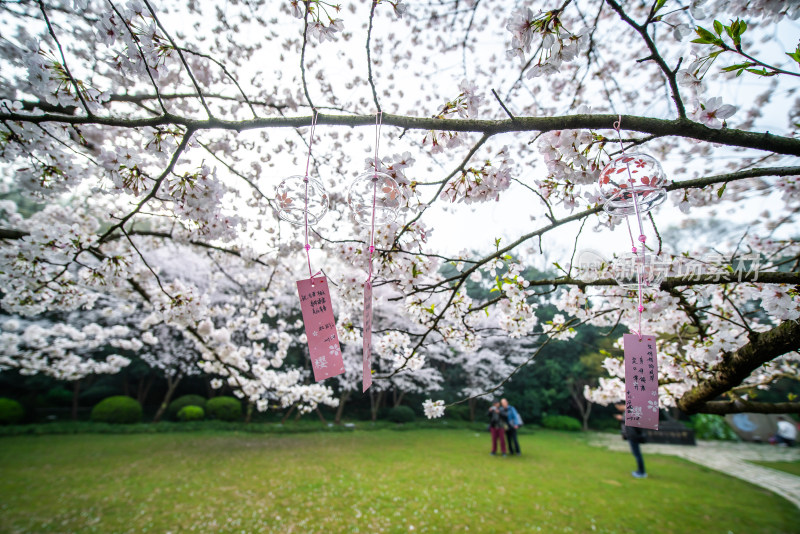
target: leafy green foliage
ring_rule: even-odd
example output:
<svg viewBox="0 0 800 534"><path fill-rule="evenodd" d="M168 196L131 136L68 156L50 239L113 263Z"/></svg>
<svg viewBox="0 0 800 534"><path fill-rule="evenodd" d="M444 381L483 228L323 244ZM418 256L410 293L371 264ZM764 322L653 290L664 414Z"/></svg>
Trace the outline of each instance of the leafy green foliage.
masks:
<svg viewBox="0 0 800 534"><path fill-rule="evenodd" d="M415 415L413 411L410 407L401 405L391 409L388 414L388 419L393 422L398 423L409 423L415 421Z"/></svg>
<svg viewBox="0 0 800 534"><path fill-rule="evenodd" d="M242 405L240 401L234 397L223 396L210 399L206 404L205 411L209 418L224 421L238 421L242 415Z"/></svg>
<svg viewBox="0 0 800 534"><path fill-rule="evenodd" d="M723 416L708 414L698 414L691 416L689 424L694 430L697 439L710 440L738 441L739 438L726 422Z"/></svg>
<svg viewBox="0 0 800 534"><path fill-rule="evenodd" d="M700 65L693 74L697 75L702 70L707 71L708 67L722 52L734 52L745 60L722 68L722 72L736 72L737 77L746 72L765 77L775 76L779 74L793 74L765 63L745 53L742 47L742 36L747 28L747 22L737 19L726 25L717 20L713 20L713 32L700 26L695 29L697 36L693 43L710 45L717 49L702 58ZM785 54L800 64L800 45L796 51Z"/></svg>
<svg viewBox="0 0 800 534"><path fill-rule="evenodd" d="M581 431L582 427L581 422L572 417L560 415L544 416L542 420L542 425L546 428L554 430L577 431Z"/></svg>
<svg viewBox="0 0 800 534"><path fill-rule="evenodd" d="M118 424L128 424L141 422L142 416L142 408L139 402L130 397L124 396L114 396L105 399L99 403L92 409L91 416L91 421Z"/></svg>
<svg viewBox="0 0 800 534"><path fill-rule="evenodd" d="M183 407L178 411L177 415L177 419L182 422L189 421L196 421L203 420L205 416L205 412L203 408L198 406L188 405Z"/></svg>
<svg viewBox="0 0 800 534"><path fill-rule="evenodd" d="M7 398L0 398L0 424L6 425L9 424L17 424L24 416L25 412L23 406L18 401Z"/></svg>
<svg viewBox="0 0 800 534"><path fill-rule="evenodd" d="M207 401L205 398L199 395L184 395L172 401L169 405L166 412L167 417L172 420L176 420L178 412L185 406L196 406L205 409Z"/></svg>

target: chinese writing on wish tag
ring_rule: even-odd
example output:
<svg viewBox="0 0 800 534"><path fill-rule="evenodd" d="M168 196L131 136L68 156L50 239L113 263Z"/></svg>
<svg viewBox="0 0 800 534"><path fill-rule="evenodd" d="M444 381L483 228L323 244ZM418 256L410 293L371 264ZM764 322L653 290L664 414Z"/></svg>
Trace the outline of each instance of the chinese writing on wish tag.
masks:
<svg viewBox="0 0 800 534"><path fill-rule="evenodd" d="M636 334L625 334L623 338L625 369L625 425L635 427L657 430L659 419L658 374L656 343L654 336L640 336Z"/></svg>
<svg viewBox="0 0 800 534"><path fill-rule="evenodd" d="M323 380L344 373L344 364L337 335L335 319L333 313L329 290L326 277L320 276L309 279L297 281L297 285L302 314L315 381Z"/></svg>

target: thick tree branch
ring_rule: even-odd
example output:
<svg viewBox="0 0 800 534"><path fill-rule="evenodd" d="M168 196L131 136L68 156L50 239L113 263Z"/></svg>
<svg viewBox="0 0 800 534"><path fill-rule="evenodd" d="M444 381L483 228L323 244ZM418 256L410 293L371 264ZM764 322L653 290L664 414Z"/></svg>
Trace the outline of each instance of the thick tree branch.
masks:
<svg viewBox="0 0 800 534"><path fill-rule="evenodd" d="M695 387L683 395L677 404L680 409L688 414L700 412L705 405L723 393L740 384L756 369L762 365L782 355L800 348L800 322L786 321L771 330L761 333L754 333L750 335L750 342L740 348L734 353L723 354L723 359L713 370L713 375L702 381Z"/></svg>
<svg viewBox="0 0 800 534"><path fill-rule="evenodd" d="M740 400L735 401L713 401L707 402L699 406L697 413L715 414L720 415L743 413L784 414L792 413L800 415L800 402L781 402L777 403L759 402L752 402Z"/></svg>
<svg viewBox="0 0 800 534"><path fill-rule="evenodd" d="M549 117L515 117L515 120L443 119L383 114L383 124L411 130L470 132L478 132L490 135L513 132L543 132L571 129L611 129L611 125L618 120L619 115L572 115ZM800 139L774 135L768 132L754 132L725 128L717 130L687 119L672 120L626 115L622 115L626 130L652 134L660 137L673 136L726 145L767 151L779 154L800 156ZM254 129L311 126L312 116L294 117L272 117L239 121L214 118L203 120L198 120L171 114L163 116L134 118L70 116L51 114L29 115L31 114L1 112L0 120L15 121L37 124L51 122L70 124L91 124L133 128L149 126L180 125L196 131L203 130L227 130L240 132ZM374 126L374 115L341 115L319 114L317 125L350 126Z"/></svg>

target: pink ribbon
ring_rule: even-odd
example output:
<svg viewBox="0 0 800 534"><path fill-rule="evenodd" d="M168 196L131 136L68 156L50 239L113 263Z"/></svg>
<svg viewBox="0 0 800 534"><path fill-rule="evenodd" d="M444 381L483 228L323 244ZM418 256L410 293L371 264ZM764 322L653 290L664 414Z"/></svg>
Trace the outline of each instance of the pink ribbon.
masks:
<svg viewBox="0 0 800 534"><path fill-rule="evenodd" d="M379 161L378 156L379 152L380 132L382 124L382 112L378 111L376 115L376 134L374 158L373 189L373 195L370 236L368 278L366 283L370 284L372 279L373 269L374 240L375 220L377 192Z"/></svg>
<svg viewBox="0 0 800 534"><path fill-rule="evenodd" d="M309 173L310 161L315 130L318 114L316 108L312 108L312 119L306 168L304 180L305 186L305 200L304 215L305 237L305 243L304 247L306 252L309 272L309 277L313 280L314 274L312 274L312 270L310 258L310 247L308 235L309 234L308 215L308 201Z"/></svg>
<svg viewBox="0 0 800 534"><path fill-rule="evenodd" d="M644 232L638 200L636 193L635 181L632 176L630 169L629 162L625 162L631 186L631 192L633 199L635 212L637 217L639 232L639 241L642 245L641 256L641 262L637 269L638 295L638 336L641 341L642 338L642 330L643 294L643 280L646 260L646 249L645 245L646 239ZM625 148L621 138L620 127L621 129L621 114L613 126L617 133L621 149L622 154L625 155ZM625 219L631 241L632 251L638 257L639 253L634 239L632 233L627 214Z"/></svg>

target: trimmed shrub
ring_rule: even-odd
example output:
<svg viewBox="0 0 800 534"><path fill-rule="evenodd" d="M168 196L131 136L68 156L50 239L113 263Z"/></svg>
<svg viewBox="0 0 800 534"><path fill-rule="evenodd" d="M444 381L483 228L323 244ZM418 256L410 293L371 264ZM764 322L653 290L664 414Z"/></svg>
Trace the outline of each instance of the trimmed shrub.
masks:
<svg viewBox="0 0 800 534"><path fill-rule="evenodd" d="M240 401L234 397L220 396L208 400L206 407L206 413L209 418L224 421L238 421L242 415L242 405Z"/></svg>
<svg viewBox="0 0 800 534"><path fill-rule="evenodd" d="M198 421L204 419L205 415L204 409L198 406L188 405L180 409L177 414L177 419L184 422L189 421Z"/></svg>
<svg viewBox="0 0 800 534"><path fill-rule="evenodd" d="M166 415L170 420L176 420L178 412L185 406L196 406L204 409L205 410L207 401L203 396L191 394L179 397L171 402L167 408Z"/></svg>
<svg viewBox="0 0 800 534"><path fill-rule="evenodd" d="M23 406L18 401L7 398L0 398L0 424L6 425L7 424L17 424L23 417L25 412Z"/></svg>
<svg viewBox="0 0 800 534"><path fill-rule="evenodd" d="M123 396L113 396L103 400L92 408L91 416L91 420L95 422L99 422L121 424L141 423L142 415L142 408L139 402L131 397Z"/></svg>
<svg viewBox="0 0 800 534"><path fill-rule="evenodd" d="M391 409L388 414L388 419L393 422L398 423L410 423L415 420L415 416L414 412L411 407L401 405Z"/></svg>
<svg viewBox="0 0 800 534"><path fill-rule="evenodd" d="M554 415L552 416L545 416L542 420L542 424L545 428L557 430L574 431L582 431L582 425L580 421L572 417L561 415Z"/></svg>

